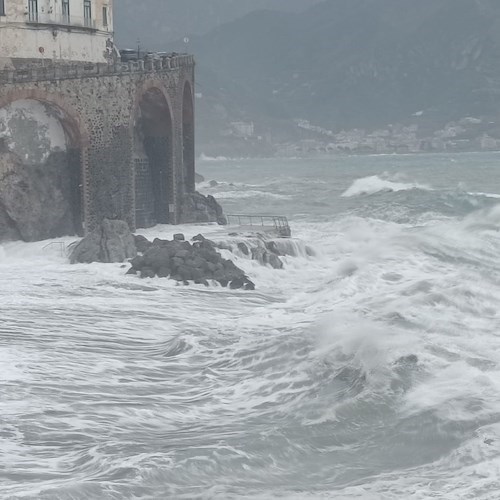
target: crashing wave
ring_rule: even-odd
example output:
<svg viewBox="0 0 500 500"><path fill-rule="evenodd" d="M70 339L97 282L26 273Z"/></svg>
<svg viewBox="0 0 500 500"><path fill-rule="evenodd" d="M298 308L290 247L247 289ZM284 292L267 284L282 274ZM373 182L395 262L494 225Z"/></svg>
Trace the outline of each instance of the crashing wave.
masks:
<svg viewBox="0 0 500 500"><path fill-rule="evenodd" d="M287 199L291 199L291 196L276 193L254 190L248 190L244 191L233 191L219 192L214 195L217 199L242 199L260 197L264 197L283 200Z"/></svg>
<svg viewBox="0 0 500 500"><path fill-rule="evenodd" d="M363 195L372 195L381 192L392 192L405 191L414 189L429 190L431 189L427 186L416 183L403 183L381 178L376 175L358 179L340 196L345 197L351 197Z"/></svg>

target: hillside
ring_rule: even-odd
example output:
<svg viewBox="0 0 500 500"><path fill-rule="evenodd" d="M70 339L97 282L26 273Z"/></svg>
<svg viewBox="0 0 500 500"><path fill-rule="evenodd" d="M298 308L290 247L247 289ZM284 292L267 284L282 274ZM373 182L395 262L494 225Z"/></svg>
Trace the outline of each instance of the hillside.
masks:
<svg viewBox="0 0 500 500"><path fill-rule="evenodd" d="M496 119L500 105L500 2L492 0L327 0L299 14L291 12L257 11L220 26L204 36L191 38L189 47L198 59L198 92L204 96L198 102L199 125L198 135L202 148L210 144L225 143L232 133L228 124L235 121L253 122L263 145L315 137L313 130L339 131L360 128L371 130L395 124L419 126L421 132L446 127L447 122L473 116L491 120ZM298 118L307 125L297 128ZM483 127L475 131L484 135Z"/></svg>
<svg viewBox="0 0 500 500"><path fill-rule="evenodd" d="M147 0L139 2L133 0L120 0L115 11L115 18L116 42L121 48L136 47L138 39L145 50L168 50L168 45L172 42L187 36L204 34L221 25L241 17L250 12L266 8L281 11L300 12L321 0Z"/></svg>

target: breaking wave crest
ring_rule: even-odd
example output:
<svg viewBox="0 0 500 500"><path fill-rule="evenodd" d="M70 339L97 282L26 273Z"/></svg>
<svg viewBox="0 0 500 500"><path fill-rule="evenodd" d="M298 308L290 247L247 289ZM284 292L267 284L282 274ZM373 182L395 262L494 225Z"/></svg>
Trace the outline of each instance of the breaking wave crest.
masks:
<svg viewBox="0 0 500 500"><path fill-rule="evenodd" d="M342 197L351 197L363 195L372 195L381 192L393 192L410 190L414 189L429 190L431 189L427 186L416 183L405 183L388 180L376 175L358 179L342 194Z"/></svg>
<svg viewBox="0 0 500 500"><path fill-rule="evenodd" d="M285 269L277 270L259 264L238 246L238 240L216 225L161 226L139 231L149 238L183 232L188 239L198 233L225 243L223 251L258 285L255 292L228 291L219 287L179 286L171 281L127 276L120 264L69 265L56 246L39 243L11 243L0 246L0 367L2 411L0 437L0 488L5 498L47 500L126 498L224 499L229 498L342 499L467 498L495 500L500 488L500 338L498 334L498 304L500 300L500 206L449 203L461 193L431 191L419 184L387 181L382 174L352 181L351 192L359 181L390 183L392 191L414 189L412 196L367 197L362 204L341 198L341 205L327 205L318 216L290 217L296 239L279 242ZM309 183L307 189L278 205L286 214L309 207L322 185ZM325 168L325 199L338 201L343 188L331 194L340 177ZM448 208L429 213L430 198L440 195ZM240 212L248 208L248 197L232 201ZM248 186L257 174L249 173L240 181ZM392 215L402 206L406 209L404 219ZM353 205L367 205L364 213L351 210ZM457 170L452 171L449 185L456 186ZM476 192L496 190L486 182Z"/></svg>
<svg viewBox="0 0 500 500"><path fill-rule="evenodd" d="M243 190L241 191L222 191L214 193L214 196L218 199L224 200L229 199L236 199L261 198L267 198L279 200L286 200L291 199L290 195L276 193L264 191L254 190Z"/></svg>

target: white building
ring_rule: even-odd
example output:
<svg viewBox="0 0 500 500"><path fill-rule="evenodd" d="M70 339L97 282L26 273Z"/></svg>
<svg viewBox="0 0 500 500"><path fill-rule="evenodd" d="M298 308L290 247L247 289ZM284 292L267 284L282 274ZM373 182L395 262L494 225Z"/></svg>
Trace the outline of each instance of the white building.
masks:
<svg viewBox="0 0 500 500"><path fill-rule="evenodd" d="M11 67L23 59L60 62L83 62L106 63L114 56L113 41L113 23L112 0L0 0L0 69Z"/></svg>
<svg viewBox="0 0 500 500"><path fill-rule="evenodd" d="M246 138L244 139L250 138L254 136L254 126L253 122L231 122L231 126L233 135L240 138Z"/></svg>

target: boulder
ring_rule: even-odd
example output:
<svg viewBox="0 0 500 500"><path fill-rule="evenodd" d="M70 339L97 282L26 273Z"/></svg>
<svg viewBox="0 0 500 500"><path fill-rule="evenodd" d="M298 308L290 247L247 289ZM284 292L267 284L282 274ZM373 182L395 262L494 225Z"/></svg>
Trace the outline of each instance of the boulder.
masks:
<svg viewBox="0 0 500 500"><path fill-rule="evenodd" d="M152 243L143 236L141 235L134 235L135 244L136 246L137 252L142 253L146 252L145 251L151 247Z"/></svg>
<svg viewBox="0 0 500 500"><path fill-rule="evenodd" d="M252 259L257 261L263 265L269 265L275 269L283 269L284 265L280 258L274 253L269 252L265 248L258 246L260 247L252 248Z"/></svg>
<svg viewBox="0 0 500 500"><path fill-rule="evenodd" d="M271 240L272 241L266 241L265 244L266 249L270 252L273 253L278 256L281 256L281 253L276 242Z"/></svg>
<svg viewBox="0 0 500 500"><path fill-rule="evenodd" d="M101 262L105 263L120 262L137 256L137 251L133 234L131 233L127 223L123 221L104 219L98 227L78 243L73 246L70 257L71 263L82 263Z"/></svg>
<svg viewBox="0 0 500 500"><path fill-rule="evenodd" d="M74 200L75 194L72 187L68 170L68 158L65 152L54 152L41 164L27 164L16 155L10 152L0 151L0 240L15 239L21 239L25 241L34 241L75 234L79 228L75 225Z"/></svg>
<svg viewBox="0 0 500 500"><path fill-rule="evenodd" d="M222 207L218 203L212 195L205 196L197 192L192 193L185 193L182 199L181 223L215 222L221 225L227 225L227 220L223 213Z"/></svg>
<svg viewBox="0 0 500 500"><path fill-rule="evenodd" d="M240 241L237 245L238 249L245 255L248 256L250 255L250 252L248 247L245 243L241 242Z"/></svg>

